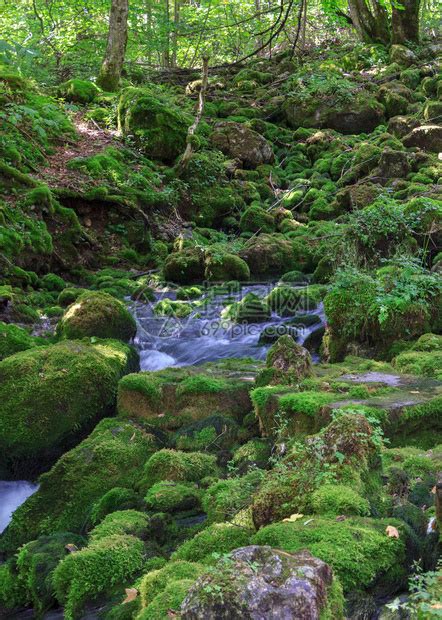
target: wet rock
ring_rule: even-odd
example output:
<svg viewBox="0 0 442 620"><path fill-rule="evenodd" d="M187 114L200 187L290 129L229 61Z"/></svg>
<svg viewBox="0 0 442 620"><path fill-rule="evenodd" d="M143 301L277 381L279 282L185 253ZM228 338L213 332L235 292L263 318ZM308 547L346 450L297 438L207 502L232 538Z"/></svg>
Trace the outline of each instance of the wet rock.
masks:
<svg viewBox="0 0 442 620"><path fill-rule="evenodd" d="M318 620L327 608L328 591L333 581L332 570L327 564L314 557L307 551L291 554L264 546L251 546L238 549L232 553L229 559L220 561L214 571L202 576L191 589L181 607L183 620L292 620L296 618L307 620ZM342 617L342 611L335 609L336 620Z"/></svg>
<svg viewBox="0 0 442 620"><path fill-rule="evenodd" d="M212 144L229 157L240 159L246 168L254 168L262 164L271 163L274 159L274 155L271 146L263 136L239 123L227 121L217 124L211 138Z"/></svg>
<svg viewBox="0 0 442 620"><path fill-rule="evenodd" d="M391 46L390 53L390 63L396 63L401 66L409 67L417 62L417 56L413 51L402 45L397 44Z"/></svg>
<svg viewBox="0 0 442 620"><path fill-rule="evenodd" d="M406 147L418 147L424 150L434 152L438 152L442 151L442 126L436 125L424 125L414 129L404 138L403 143Z"/></svg>

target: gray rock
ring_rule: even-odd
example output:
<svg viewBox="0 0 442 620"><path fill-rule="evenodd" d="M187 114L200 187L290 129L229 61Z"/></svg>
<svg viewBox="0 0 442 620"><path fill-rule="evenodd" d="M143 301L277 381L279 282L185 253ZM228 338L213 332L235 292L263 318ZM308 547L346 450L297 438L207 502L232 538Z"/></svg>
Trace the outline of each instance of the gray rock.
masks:
<svg viewBox="0 0 442 620"><path fill-rule="evenodd" d="M259 165L273 162L274 156L270 143L262 136L258 133L250 129L243 124L229 121L225 121L217 124L211 138L212 144L229 157L239 159L246 168L254 168Z"/></svg>
<svg viewBox="0 0 442 620"><path fill-rule="evenodd" d="M442 152L442 126L438 125L423 125L412 130L403 140L403 144L407 147L418 147L424 150L434 152Z"/></svg>
<svg viewBox="0 0 442 620"><path fill-rule="evenodd" d="M332 569L325 563L314 557L307 551L291 554L265 546L249 546L235 550L227 560L221 560L212 571L202 576L194 585L189 592L181 607L181 620L319 620L322 611L327 605L327 592L333 581ZM338 620L340 616L338 611L332 616Z"/></svg>
<svg viewBox="0 0 442 620"><path fill-rule="evenodd" d="M401 66L407 67L412 65L417 62L417 57L413 51L402 45L397 44L391 46L390 53L390 62L399 64Z"/></svg>

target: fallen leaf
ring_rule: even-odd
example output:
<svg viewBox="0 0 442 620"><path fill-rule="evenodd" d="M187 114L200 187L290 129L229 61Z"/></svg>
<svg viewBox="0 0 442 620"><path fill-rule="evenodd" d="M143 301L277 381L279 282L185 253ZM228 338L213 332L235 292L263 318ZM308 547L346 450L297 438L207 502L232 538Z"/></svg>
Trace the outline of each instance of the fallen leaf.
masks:
<svg viewBox="0 0 442 620"><path fill-rule="evenodd" d="M386 532L389 537L400 539L398 538L400 537L398 529L393 526L388 525L386 528Z"/></svg>
<svg viewBox="0 0 442 620"><path fill-rule="evenodd" d="M136 435L136 433L134 432L130 439L131 442L135 439Z"/></svg>
<svg viewBox="0 0 442 620"><path fill-rule="evenodd" d="M442 609L442 603L436 603L430 606L433 609Z"/></svg>
<svg viewBox="0 0 442 620"><path fill-rule="evenodd" d="M283 519L283 521L288 522L294 522L298 520L304 516L303 514L299 513L294 513L288 518Z"/></svg>
<svg viewBox="0 0 442 620"><path fill-rule="evenodd" d="M432 495L433 494L436 494L436 486L434 486L431 490Z"/></svg>
<svg viewBox="0 0 442 620"><path fill-rule="evenodd" d="M70 553L74 553L78 551L78 547L74 544L73 544L70 543L65 545L65 549Z"/></svg>
<svg viewBox="0 0 442 620"><path fill-rule="evenodd" d="M314 519L312 518L304 522L304 525L307 525L314 521Z"/></svg>
<svg viewBox="0 0 442 620"><path fill-rule="evenodd" d="M410 390L410 394L418 394L421 392L418 390Z"/></svg>
<svg viewBox="0 0 442 620"><path fill-rule="evenodd" d="M137 598L138 594L138 590L135 588L127 588L125 589L126 597L123 602L123 604L126 604L131 602Z"/></svg>

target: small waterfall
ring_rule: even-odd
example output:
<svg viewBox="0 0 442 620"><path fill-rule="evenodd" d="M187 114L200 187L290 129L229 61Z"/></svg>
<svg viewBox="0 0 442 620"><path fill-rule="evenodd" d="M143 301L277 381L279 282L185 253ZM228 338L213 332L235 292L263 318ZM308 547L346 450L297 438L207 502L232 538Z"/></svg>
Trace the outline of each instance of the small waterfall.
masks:
<svg viewBox="0 0 442 620"><path fill-rule="evenodd" d="M152 371L159 370L169 367L179 367L199 364L229 358L249 357L263 361L271 344L259 342L260 335L263 330L270 327L275 328L289 324L294 316L280 317L274 312L267 321L257 323L235 324L223 319L221 315L223 308L229 303L240 300L248 293L253 293L263 298L274 288L275 283L260 283L243 286L240 292L212 294L210 289L198 300L192 313L184 318L158 316L153 313L154 304L161 299L177 299L174 291L162 291L156 294L155 299L152 303L138 302L133 303L131 309L138 326L135 342L140 354L141 369ZM303 311L299 314L319 316L319 321L309 326L297 326L297 342L303 344L315 332L324 328L325 320L323 307L321 303L315 310ZM317 361L318 356L313 355L313 359Z"/></svg>

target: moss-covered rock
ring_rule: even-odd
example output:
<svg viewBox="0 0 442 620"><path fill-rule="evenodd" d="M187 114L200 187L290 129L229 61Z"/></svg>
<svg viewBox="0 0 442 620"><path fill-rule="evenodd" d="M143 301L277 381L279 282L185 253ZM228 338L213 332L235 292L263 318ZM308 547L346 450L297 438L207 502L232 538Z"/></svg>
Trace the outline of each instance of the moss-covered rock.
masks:
<svg viewBox="0 0 442 620"><path fill-rule="evenodd" d="M296 343L294 339L289 335L285 335L280 337L267 353L266 364L266 368L260 374L257 379L258 384L268 383L274 385L298 385L303 379L312 375L312 364L311 357L307 349Z"/></svg>
<svg viewBox="0 0 442 620"><path fill-rule="evenodd" d="M270 213L259 205L252 205L244 211L241 217L240 226L241 231L246 232L259 233L257 232L266 233L272 233L275 229L275 220L271 213Z"/></svg>
<svg viewBox="0 0 442 620"><path fill-rule="evenodd" d="M91 515L96 502L108 491L117 486L132 487L140 477L143 465L157 447L154 438L127 422L105 418L99 423L90 436L69 452L65 453L49 471L40 477L40 486L37 492L17 509L8 528L0 539L0 550L14 551L18 546L43 534L66 531L78 532L83 530Z"/></svg>
<svg viewBox="0 0 442 620"><path fill-rule="evenodd" d="M186 560L192 562L201 562L205 564L215 563L217 554L224 554L238 547L248 545L252 531L245 528L227 523L218 523L209 526L199 533L193 538L183 543L172 555L172 559L177 560Z"/></svg>
<svg viewBox="0 0 442 620"><path fill-rule="evenodd" d="M112 411L115 401L117 384L120 377L138 365L136 355L133 349L116 341L98 341L94 344L78 341L67 341L48 347L41 347L21 352L6 358L0 364L0 391L2 404L1 433L0 445L2 449L1 465L21 472L26 467L38 467L54 460L61 450L73 442L79 433L92 425L96 420Z"/></svg>
<svg viewBox="0 0 442 620"><path fill-rule="evenodd" d="M337 516L341 515L348 516L368 516L370 512L369 502L350 487L338 484L327 484L320 487L312 494L312 507L315 513L328 516Z"/></svg>
<svg viewBox="0 0 442 620"><path fill-rule="evenodd" d="M172 513L194 510L200 507L201 501L200 494L194 485L190 484L182 484L165 480L154 484L148 491L145 497L145 502L148 509L155 512Z"/></svg>
<svg viewBox="0 0 442 620"><path fill-rule="evenodd" d="M58 95L69 101L76 103L85 104L92 102L99 93L99 88L91 81L74 78L62 83L58 88Z"/></svg>
<svg viewBox="0 0 442 620"><path fill-rule="evenodd" d="M206 258L205 276L208 280L222 282L236 280L234 281L244 282L250 279L250 270L246 262L238 256L227 253L222 255L215 254L211 254Z"/></svg>
<svg viewBox="0 0 442 620"><path fill-rule="evenodd" d="M384 594L393 593L402 587L407 582L407 540L410 536L407 526L400 520L382 520L351 518L341 521L317 517L311 520L304 518L298 521L272 524L260 530L252 539L254 544L269 545L292 553L306 548L315 556L330 564L339 578L346 594L354 590L376 590ZM389 537L386 531L388 525L398 528L399 538Z"/></svg>
<svg viewBox="0 0 442 620"><path fill-rule="evenodd" d="M271 315L270 309L263 299L251 292L245 295L241 300L226 307L222 312L222 317L233 321L237 323L257 323L265 321L269 319Z"/></svg>
<svg viewBox="0 0 442 620"><path fill-rule="evenodd" d="M199 248L189 248L182 251L171 254L166 260L164 264L164 277L166 281L184 284L200 283L204 278L205 267L204 254Z"/></svg>
<svg viewBox="0 0 442 620"><path fill-rule="evenodd" d="M282 235L277 235L259 234L248 241L238 255L248 263L252 275L257 276L280 274L288 269L299 267L295 260L295 253L291 242Z"/></svg>
<svg viewBox="0 0 442 620"><path fill-rule="evenodd" d="M25 329L13 324L8 324L0 321L0 361L4 358L20 351L23 351L31 348L36 345L36 341Z"/></svg>
<svg viewBox="0 0 442 620"><path fill-rule="evenodd" d="M205 372L196 372L189 369L169 369L157 372L146 372L128 375L118 386L118 410L120 417L129 418L171 430L177 429L193 421L205 419L216 413L231 417L241 422L244 416L251 408L249 395L250 383L239 378L225 376L226 372L209 366Z"/></svg>
<svg viewBox="0 0 442 620"><path fill-rule="evenodd" d="M243 164L245 168L255 168L260 165L274 162L274 155L270 143L262 136L248 127L244 124L230 121L226 121L217 124L211 137L211 141L213 145L229 157L239 159Z"/></svg>
<svg viewBox="0 0 442 620"><path fill-rule="evenodd" d="M171 100L161 96L149 89L143 89L130 87L123 90L120 96L118 107L118 125L123 134L133 136L142 150L150 157L170 164L185 150L187 129L192 122L191 118L174 105Z"/></svg>
<svg viewBox="0 0 442 620"><path fill-rule="evenodd" d="M252 496L262 479L263 475L262 471L257 470L250 472L244 476L219 481L214 483L206 490L203 500L203 507L208 517L209 522L219 522L232 521L236 514L244 510L251 504Z"/></svg>
<svg viewBox="0 0 442 620"><path fill-rule="evenodd" d="M92 543L87 547L75 553L69 555L58 564L52 577L57 599L64 607L64 613L66 620L72 620L81 617L84 604L89 600L94 600L100 593L107 593L119 585L122 591L124 587L142 568L144 563L144 546L142 540L130 535L113 535Z"/></svg>
<svg viewBox="0 0 442 620"><path fill-rule="evenodd" d="M185 452L168 449L162 449L150 457L144 468L143 480L140 482L143 488L150 489L155 484L163 481L176 482L196 482L207 476L215 476L218 472L215 456L198 452Z"/></svg>
<svg viewBox="0 0 442 620"><path fill-rule="evenodd" d="M79 296L74 303L67 308L57 327L57 332L62 338L73 339L80 339L86 337L113 338L128 342L133 338L136 332L136 323L124 304L112 296L102 292L86 292Z"/></svg>

